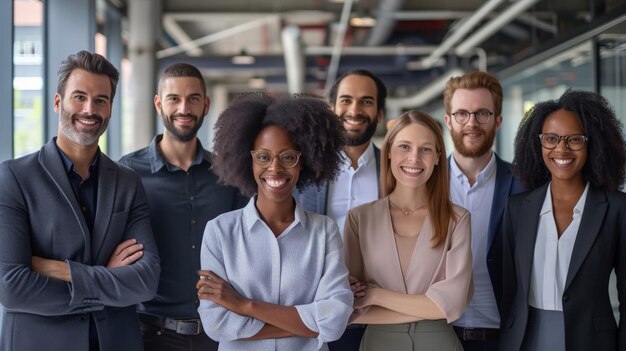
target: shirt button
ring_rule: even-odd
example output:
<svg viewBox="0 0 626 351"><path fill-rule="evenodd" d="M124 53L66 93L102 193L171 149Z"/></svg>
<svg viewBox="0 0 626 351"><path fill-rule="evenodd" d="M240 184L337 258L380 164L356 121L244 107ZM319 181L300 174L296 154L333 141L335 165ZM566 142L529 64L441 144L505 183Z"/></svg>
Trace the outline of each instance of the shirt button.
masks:
<svg viewBox="0 0 626 351"><path fill-rule="evenodd" d="M355 199L354 195L353 197L352 195L351 200L354 201Z"/></svg>
<svg viewBox="0 0 626 351"><path fill-rule="evenodd" d="M195 249L197 247L194 245L192 245L192 249Z"/></svg>
<svg viewBox="0 0 626 351"><path fill-rule="evenodd" d="M190 199L191 200L193 201L194 200L194 196L191 196Z"/></svg>
<svg viewBox="0 0 626 351"><path fill-rule="evenodd" d="M197 223L196 222L195 218L194 220L193 218L191 222L193 223L191 224L193 224Z"/></svg>

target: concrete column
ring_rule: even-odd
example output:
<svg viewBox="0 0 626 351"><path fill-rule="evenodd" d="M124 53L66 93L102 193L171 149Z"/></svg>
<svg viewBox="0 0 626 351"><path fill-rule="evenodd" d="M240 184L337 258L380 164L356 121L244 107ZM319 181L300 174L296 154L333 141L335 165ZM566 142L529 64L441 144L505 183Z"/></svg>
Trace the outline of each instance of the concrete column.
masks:
<svg viewBox="0 0 626 351"><path fill-rule="evenodd" d="M213 86L209 85L208 92L211 102L209 112L205 119L202 129L206 129L206 133L199 133L198 135L206 149L212 150L213 146L213 142L214 132L213 128L219 116L229 104L229 91L227 85L218 84Z"/></svg>
<svg viewBox="0 0 626 351"><path fill-rule="evenodd" d="M58 131L58 116L53 107L54 96L57 88L57 72L60 64L68 55L76 53L81 50L94 51L95 47L96 19L95 0L57 0L44 2L44 34L45 38L44 63L44 108L46 125L44 139L46 143L52 136L56 136Z"/></svg>
<svg viewBox="0 0 626 351"><path fill-rule="evenodd" d="M14 6L13 1L5 1L0 3L0 47L6 48L0 52L0 67L4 67L0 72L0 162L13 158L13 132L14 126L13 95L13 78L14 73L13 62L13 47L14 35L13 18ZM0 305L0 326L2 319L2 309Z"/></svg>
<svg viewBox="0 0 626 351"><path fill-rule="evenodd" d="M133 119L131 125L132 130L130 134L132 138L128 151L136 150L149 144L155 133L155 127L156 115L153 103L153 98L156 93L156 73L157 65L155 53L156 49L156 36L159 30L161 23L160 1L148 0L131 0L128 2L129 38L128 53L132 68L129 86L131 96L132 114L129 118Z"/></svg>

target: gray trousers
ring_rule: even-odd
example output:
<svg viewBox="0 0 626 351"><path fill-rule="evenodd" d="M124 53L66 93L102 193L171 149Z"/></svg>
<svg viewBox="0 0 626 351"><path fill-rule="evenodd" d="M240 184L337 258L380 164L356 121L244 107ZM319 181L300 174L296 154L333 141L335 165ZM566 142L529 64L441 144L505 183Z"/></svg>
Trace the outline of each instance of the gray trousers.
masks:
<svg viewBox="0 0 626 351"><path fill-rule="evenodd" d="M462 351L463 349L452 327L444 320L426 320L417 322L405 324L379 325L374 324L368 325L361 342L360 351L387 351L391 350L398 351Z"/></svg>

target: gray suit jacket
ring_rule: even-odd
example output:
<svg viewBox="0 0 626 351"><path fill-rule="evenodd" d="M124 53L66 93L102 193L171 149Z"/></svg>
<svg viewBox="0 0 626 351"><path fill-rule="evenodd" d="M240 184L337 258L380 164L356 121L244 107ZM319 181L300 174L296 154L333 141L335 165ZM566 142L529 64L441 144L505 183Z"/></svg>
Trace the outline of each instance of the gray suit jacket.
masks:
<svg viewBox="0 0 626 351"><path fill-rule="evenodd" d="M626 267L626 194L619 192L608 192L590 187L587 197L576 241L573 250L562 298L565 330L565 342L567 351L612 350L626 350L626 318L621 318L618 328L614 317L608 291L610 273L614 268L617 274L618 294L620 301L626 301L626 278L623 271ZM500 349L510 351L519 350L523 341L528 321L528 300L534 251L539 221L539 214L548 188L547 184L532 191L511 197L504 218L505 233L503 315L500 342ZM619 308L621 316L626 316L626 311L622 302Z"/></svg>
<svg viewBox="0 0 626 351"><path fill-rule="evenodd" d="M88 350L89 321L92 316L97 328L101 350L139 350L143 349L134 304L153 298L156 292L160 269L158 253L153 239L145 193L138 177L130 170L119 166L104 155L100 157L98 172L97 204L93 231L90 233L70 184L60 155L54 141L50 141L38 152L0 164L0 279L0 302L4 307L2 329L0 337L0 350ZM144 245L144 256L132 265L110 269L105 266L119 242L133 238ZM72 280L71 284L35 273L31 269L32 255L69 262Z"/></svg>
<svg viewBox="0 0 626 351"><path fill-rule="evenodd" d="M293 195L297 202L306 210L320 214L326 215L327 211L327 201L329 186L329 182L325 182L320 186L310 186L300 191L294 188ZM377 176L380 176L380 150L374 144L374 153L376 162Z"/></svg>

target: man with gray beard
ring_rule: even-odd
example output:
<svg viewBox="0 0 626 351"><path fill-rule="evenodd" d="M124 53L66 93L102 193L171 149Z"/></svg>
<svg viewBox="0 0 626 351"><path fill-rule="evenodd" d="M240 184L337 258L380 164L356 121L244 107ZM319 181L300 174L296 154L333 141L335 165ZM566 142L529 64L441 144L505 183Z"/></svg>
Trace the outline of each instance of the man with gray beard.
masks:
<svg viewBox="0 0 626 351"><path fill-rule="evenodd" d="M35 153L0 164L0 280L0 303L4 306L2 330L0 337L0 350L48 350L91 351L142 350L142 345L134 305L155 296L160 269L159 259L152 233L146 197L139 178L134 172L119 166L99 150L98 141L108 124L119 75L117 69L102 56L82 50L63 61L58 71L58 85L54 100L54 110L59 113L58 135Z"/></svg>
<svg viewBox="0 0 626 351"><path fill-rule="evenodd" d="M160 78L154 104L164 126L164 134L156 136L148 146L123 157L120 162L136 171L140 176L146 190L155 237L162 263L162 268L157 295L154 299L139 305L137 309L146 351L171 350L217 350L217 343L210 339L203 331L197 310L199 303L195 286L200 268L200 251L204 229L207 222L221 214L244 206L248 200L240 195L237 189L216 184L218 179L211 170L211 154L202 147L197 134L209 109L210 101L206 94L205 82L199 70L190 64L178 63L166 68Z"/></svg>
<svg viewBox="0 0 626 351"><path fill-rule="evenodd" d="M500 159L492 150L497 130L502 121L502 103L503 95L500 83L492 76L486 73L475 71L448 80L444 94L444 102L446 113L444 119L454 141L454 151L449 159L450 173L450 189L451 199L454 203L467 209L471 214L471 223L473 267L473 297L466 311L454 324L458 336L466 351L495 351L499 332L499 311L498 307L502 290L502 218L504 209L510 195L523 191L523 186L511 175L510 164Z"/></svg>

